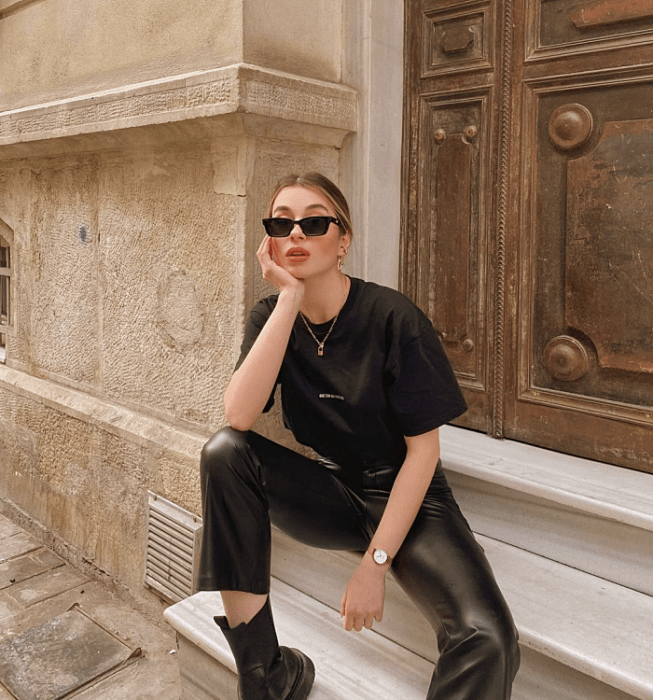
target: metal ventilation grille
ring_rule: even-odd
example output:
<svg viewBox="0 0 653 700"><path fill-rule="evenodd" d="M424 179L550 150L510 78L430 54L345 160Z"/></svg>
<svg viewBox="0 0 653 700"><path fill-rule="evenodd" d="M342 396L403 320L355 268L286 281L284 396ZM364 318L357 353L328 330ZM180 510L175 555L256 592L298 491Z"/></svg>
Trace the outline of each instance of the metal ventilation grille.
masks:
<svg viewBox="0 0 653 700"><path fill-rule="evenodd" d="M202 523L201 518L164 498L148 491L148 526L147 549L144 580L145 584L160 594L163 598L172 603L176 603L194 594L197 590L196 579L198 572L200 541Z"/></svg>

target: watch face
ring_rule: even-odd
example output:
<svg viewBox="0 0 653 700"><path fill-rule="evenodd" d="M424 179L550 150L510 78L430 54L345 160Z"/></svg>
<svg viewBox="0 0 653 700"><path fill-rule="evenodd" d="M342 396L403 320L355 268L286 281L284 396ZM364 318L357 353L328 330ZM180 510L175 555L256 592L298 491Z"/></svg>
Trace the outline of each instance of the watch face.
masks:
<svg viewBox="0 0 653 700"><path fill-rule="evenodd" d="M386 552L382 549L376 549L374 551L373 558L377 564L384 564L387 560L388 556Z"/></svg>

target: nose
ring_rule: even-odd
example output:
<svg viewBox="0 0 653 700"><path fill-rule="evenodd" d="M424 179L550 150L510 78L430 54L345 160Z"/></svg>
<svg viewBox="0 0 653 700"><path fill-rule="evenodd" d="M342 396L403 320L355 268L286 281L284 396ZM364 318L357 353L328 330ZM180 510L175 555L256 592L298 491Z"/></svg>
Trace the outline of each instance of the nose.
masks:
<svg viewBox="0 0 653 700"><path fill-rule="evenodd" d="M291 238L296 239L298 238L305 239L306 237L303 231L297 222L295 224L292 229L290 234Z"/></svg>

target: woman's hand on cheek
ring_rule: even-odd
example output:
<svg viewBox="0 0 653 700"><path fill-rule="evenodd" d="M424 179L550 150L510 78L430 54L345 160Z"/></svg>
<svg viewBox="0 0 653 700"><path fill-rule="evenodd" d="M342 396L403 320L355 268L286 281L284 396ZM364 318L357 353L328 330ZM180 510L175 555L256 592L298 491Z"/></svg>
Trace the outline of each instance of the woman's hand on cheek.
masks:
<svg viewBox="0 0 653 700"><path fill-rule="evenodd" d="M257 256L262 271L262 275L264 279L274 286L281 292L287 289L303 293L304 287L303 281L295 277L282 267L278 263L275 257L274 244L274 239L266 235L257 252Z"/></svg>
<svg viewBox="0 0 653 700"><path fill-rule="evenodd" d="M383 615L385 588L385 574L388 568L379 566L365 555L363 560L352 576L347 585L341 604L341 615L344 619L343 624L344 628L349 631L353 630L360 631L365 627L371 630L374 620L381 623Z"/></svg>

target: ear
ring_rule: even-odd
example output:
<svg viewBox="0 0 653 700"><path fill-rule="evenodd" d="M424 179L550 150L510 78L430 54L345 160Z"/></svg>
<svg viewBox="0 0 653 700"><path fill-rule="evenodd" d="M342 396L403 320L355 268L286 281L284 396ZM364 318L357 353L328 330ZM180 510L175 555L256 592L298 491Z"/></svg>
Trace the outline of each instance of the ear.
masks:
<svg viewBox="0 0 653 700"><path fill-rule="evenodd" d="M350 245L351 245L352 238L350 233L347 232L341 236L340 241L340 254L346 254Z"/></svg>

